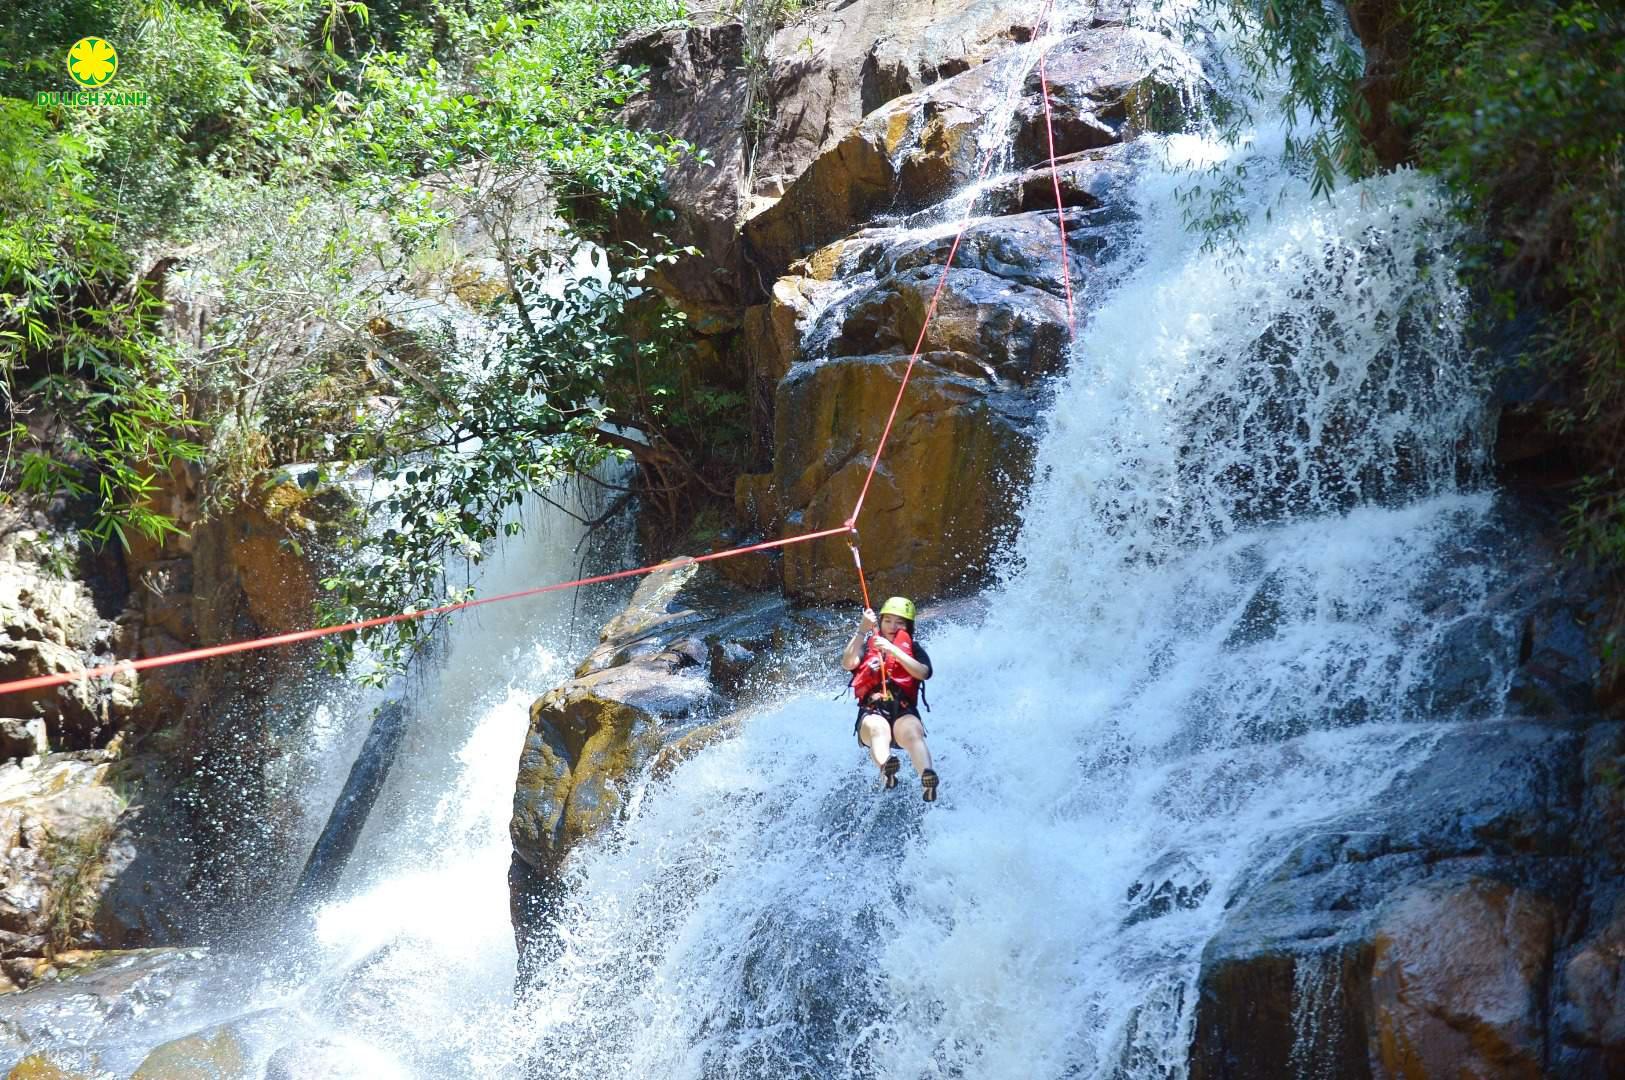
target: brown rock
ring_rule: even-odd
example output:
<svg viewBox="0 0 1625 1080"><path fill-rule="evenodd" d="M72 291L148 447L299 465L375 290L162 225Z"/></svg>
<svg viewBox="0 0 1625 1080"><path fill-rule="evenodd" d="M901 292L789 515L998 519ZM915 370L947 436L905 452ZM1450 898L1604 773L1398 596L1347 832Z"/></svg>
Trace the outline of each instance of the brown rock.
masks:
<svg viewBox="0 0 1625 1080"><path fill-rule="evenodd" d="M136 529L128 532L124 557L127 570L132 581L151 563L157 560L188 557L193 547L189 528L199 519L202 473L201 467L196 463L174 460L167 472L155 475L155 488L146 498L146 508L169 517L181 528L182 532L169 534L159 541L149 538Z"/></svg>
<svg viewBox="0 0 1625 1080"><path fill-rule="evenodd" d="M923 264L882 280L852 303L833 343L836 355L910 353L926 328L921 351L962 354L974 360L976 370L990 378L1007 379L1025 385L1064 367L1069 332L1065 302L1046 291L969 267L949 269L944 283L941 267ZM937 302L927 327L926 320L933 297Z"/></svg>
<svg viewBox="0 0 1625 1080"><path fill-rule="evenodd" d="M517 856L540 874L552 874L573 845L615 821L622 804L622 791L663 745L662 722L691 718L716 700L704 672L706 646L682 632L705 617L674 600L699 570L693 563L644 577L627 608L605 626L600 646L579 666L576 678L533 703L530 728L522 754L510 829Z"/></svg>
<svg viewBox="0 0 1625 1080"><path fill-rule="evenodd" d="M984 64L1014 43L1030 40L1042 7L1015 0L853 0L779 30L765 49L769 73L765 95L767 119L756 148L753 192L777 194L817 156L831 149L861 118L894 99Z"/></svg>
<svg viewBox="0 0 1625 1080"><path fill-rule="evenodd" d="M987 64L892 101L870 114L799 174L777 202L750 217L743 230L750 257L765 276L777 276L792 262L853 231L882 212L897 213L923 208L949 196L977 174L981 154L976 139L985 111L1002 100L1007 65ZM1076 33L1056 45L1049 55L1056 156L1060 157L1121 142L1137 101L1149 101L1161 95L1154 68L1127 31L1110 27ZM1048 160L1050 144L1035 74L1021 90L1011 139L1017 168Z"/></svg>
<svg viewBox="0 0 1625 1080"><path fill-rule="evenodd" d="M1602 1049L1611 1053L1617 1060L1625 1061L1625 899L1616 901L1611 917L1581 943L1563 968L1560 997L1569 1010L1565 1034L1568 1039L1583 1046Z"/></svg>
<svg viewBox="0 0 1625 1080"><path fill-rule="evenodd" d="M43 754L49 751L49 738L43 719L38 717L27 720L6 718L0 718L0 762Z"/></svg>
<svg viewBox="0 0 1625 1080"><path fill-rule="evenodd" d="M1448 890L1422 887L1404 896L1385 911L1374 940L1372 1060L1385 1075L1408 1078L1451 1076L1497 1078L1542 1076L1543 1010L1556 915L1553 905L1543 897L1500 883L1477 879Z"/></svg>
<svg viewBox="0 0 1625 1080"><path fill-rule="evenodd" d="M45 1053L33 1053L18 1061L6 1075L6 1080L77 1080L87 1074L69 1070L53 1062Z"/></svg>
<svg viewBox="0 0 1625 1080"><path fill-rule="evenodd" d="M1392 105L1404 90L1404 72L1410 58L1409 23L1398 0L1353 0L1347 7L1350 25L1364 47L1364 73L1357 88L1368 105L1360 126L1362 135L1384 167L1391 168L1410 158L1414 125L1400 125L1392 113Z"/></svg>
<svg viewBox="0 0 1625 1080"><path fill-rule="evenodd" d="M250 1076L248 1052L240 1037L228 1028L218 1028L211 1032L198 1033L164 1043L151 1051L132 1075L131 1080L236 1080Z"/></svg>
<svg viewBox="0 0 1625 1080"><path fill-rule="evenodd" d="M995 552L1014 529L1016 496L1030 473L1032 404L1026 397L991 391L974 360L959 354L930 354L917 365L859 522L871 591L926 597L965 587L985 578ZM775 482L787 532L811 531L841 524L852 511L906 366L905 358L864 355L802 365L779 387L775 441ZM789 546L783 556L784 588L790 595L823 599L850 598L854 584L852 560L840 537Z"/></svg>
<svg viewBox="0 0 1625 1080"><path fill-rule="evenodd" d="M628 104L623 116L631 127L665 133L689 141L709 154L709 163L685 159L667 174L668 203L677 216L674 222L653 227L679 245L693 245L702 254L684 257L657 270L654 281L685 310L702 333L715 333L737 325L742 296L736 227L740 212L746 84L743 58L744 30L737 22L714 26L665 29L631 41L621 50L621 61L649 67L650 91ZM618 225L619 234L642 241L652 227L643 219L629 215Z"/></svg>
<svg viewBox="0 0 1625 1080"><path fill-rule="evenodd" d="M805 324L821 294L829 291L829 285L811 278L787 276L774 282L769 303L749 307L745 312L743 328L755 375L775 385L801 357L801 339Z"/></svg>
<svg viewBox="0 0 1625 1080"><path fill-rule="evenodd" d="M660 746L655 718L635 706L595 694L586 686L575 684L554 691L532 704L531 729L521 756L511 829L516 853L537 870L551 873L577 841L592 835L614 820L623 802L619 785L631 778Z"/></svg>
<svg viewBox="0 0 1625 1080"><path fill-rule="evenodd" d="M103 948L161 943L172 936L182 918L189 852L173 827L157 821L141 803L161 785L154 783L160 764L151 756L112 761L98 751L51 755L22 766L0 767L0 957L38 955L46 949Z"/></svg>

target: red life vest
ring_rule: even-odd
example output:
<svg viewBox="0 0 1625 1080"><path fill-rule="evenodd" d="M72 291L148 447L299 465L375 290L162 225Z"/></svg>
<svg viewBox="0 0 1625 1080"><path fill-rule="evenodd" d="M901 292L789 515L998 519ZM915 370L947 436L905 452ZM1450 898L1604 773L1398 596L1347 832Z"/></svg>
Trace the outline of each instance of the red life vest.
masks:
<svg viewBox="0 0 1625 1080"><path fill-rule="evenodd" d="M879 634L871 634L863 656L853 674L852 687L860 703L871 694L881 690L883 679L890 692L910 706L915 702L919 683L897 660L883 655L875 644ZM910 657L914 657L911 637L906 629L899 629L891 641Z"/></svg>

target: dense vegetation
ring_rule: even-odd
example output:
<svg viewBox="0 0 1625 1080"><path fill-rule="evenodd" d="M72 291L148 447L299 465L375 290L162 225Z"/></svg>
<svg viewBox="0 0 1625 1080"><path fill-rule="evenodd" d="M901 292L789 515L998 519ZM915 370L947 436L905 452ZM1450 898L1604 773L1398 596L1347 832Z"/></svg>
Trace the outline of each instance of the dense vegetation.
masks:
<svg viewBox="0 0 1625 1080"><path fill-rule="evenodd" d="M438 603L457 593L441 575L449 554L479 555L518 499L615 452L637 458L643 491L674 520L694 493L724 489L736 392L699 375L680 316L639 282L672 251L610 244L609 222L630 212L657 218L661 175L687 147L626 129L616 112L642 78L608 61L615 40L633 28L681 16L674 0L73 0L40 0L0 16L0 379L7 441L0 490L70 498L90 535L103 541L173 529L148 496L172 461L205 460L212 507L247 495L273 465L298 460L370 463L381 484L377 510L394 521L330 579L329 618L349 618ZM1625 563L1625 261L1620 258L1625 167L1625 13L1601 0L1357 0L1345 10L1322 0L1201 0L1192 18L1233 23L1240 70L1284 96L1303 123L1287 150L1320 186L1407 160L1444 178L1476 236L1472 267L1495 315L1535 317L1523 360L1557 388L1554 418L1583 449L1588 473L1569 497L1576 547L1616 567ZM119 46L118 88L148 92L146 107L41 104L38 92L68 89L66 46L94 34ZM478 330L432 314L413 318L412 288L438 276L480 314ZM778 25L791 0L745 3L760 28ZM1197 211L1211 228L1226 223L1222 201ZM1248 122L1244 104L1228 116L1239 132ZM1362 56L1348 17L1374 49Z"/></svg>
<svg viewBox="0 0 1625 1080"><path fill-rule="evenodd" d="M682 316L638 284L651 265L675 253L609 242L610 222L631 213L657 220L662 174L689 146L621 125L618 107L644 84L640 72L611 64L612 46L630 30L680 16L672 0L188 0L41 0L0 24L0 336L8 447L0 491L72 499L89 534L103 541L175 529L149 497L173 460L203 460L211 509L251 494L272 467L299 459L370 464L380 512L396 526L362 537L328 582L335 620L431 605L460 594L443 576L450 555L477 558L519 500L616 452L637 459L644 490L672 514L707 480L694 448L726 458L731 391L694 377ZM74 89L65 62L68 46L85 35L106 38L118 47L117 90L146 92L146 105L49 104L39 92ZM424 302L423 284L448 281L455 303Z"/></svg>

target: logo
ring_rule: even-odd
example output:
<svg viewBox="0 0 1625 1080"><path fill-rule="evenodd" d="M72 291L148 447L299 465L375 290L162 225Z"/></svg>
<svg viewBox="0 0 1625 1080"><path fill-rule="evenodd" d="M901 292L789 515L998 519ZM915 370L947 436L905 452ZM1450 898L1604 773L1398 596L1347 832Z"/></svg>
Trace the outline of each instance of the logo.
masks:
<svg viewBox="0 0 1625 1080"><path fill-rule="evenodd" d="M67 70L76 84L86 89L98 89L113 79L118 67L117 52L109 42L96 36L79 39L70 49L67 56Z"/></svg>
<svg viewBox="0 0 1625 1080"><path fill-rule="evenodd" d="M74 43L67 53L66 64L68 74L78 89L66 91L38 91L35 96L36 105L43 106L101 107L106 106L147 106L151 103L147 91L138 89L126 92L103 90L113 79L119 68L118 54L111 43L99 37L85 37Z"/></svg>

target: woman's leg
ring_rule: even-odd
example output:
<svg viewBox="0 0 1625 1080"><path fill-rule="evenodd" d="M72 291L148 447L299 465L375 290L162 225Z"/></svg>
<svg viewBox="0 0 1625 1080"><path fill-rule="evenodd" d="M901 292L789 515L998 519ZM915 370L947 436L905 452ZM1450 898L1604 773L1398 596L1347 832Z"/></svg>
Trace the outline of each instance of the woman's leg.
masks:
<svg viewBox="0 0 1625 1080"><path fill-rule="evenodd" d="M875 713L867 713L860 719L859 742L867 747L877 767L882 767L891 756L891 728L885 717Z"/></svg>
<svg viewBox="0 0 1625 1080"><path fill-rule="evenodd" d="M906 750L917 773L923 773L933 767L930 753L926 745L923 725L917 715L911 713L900 716L892 728L891 735L900 747Z"/></svg>

